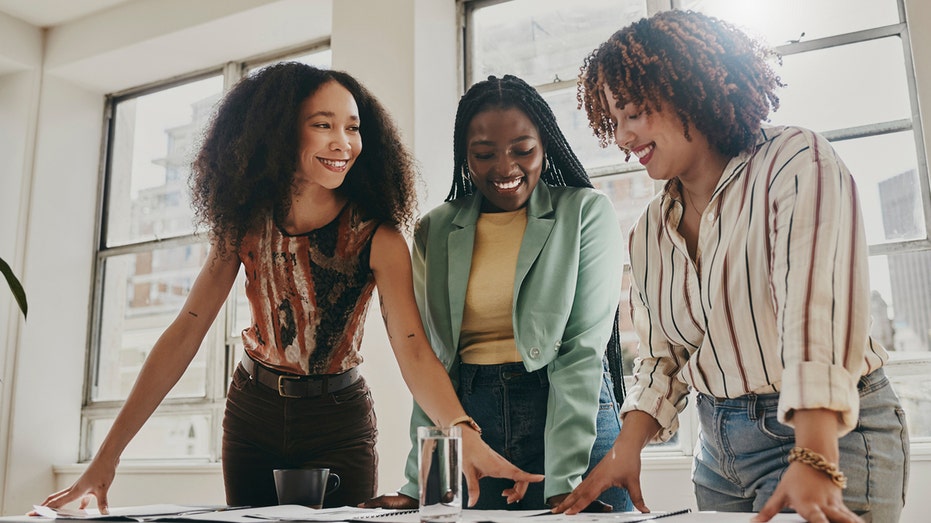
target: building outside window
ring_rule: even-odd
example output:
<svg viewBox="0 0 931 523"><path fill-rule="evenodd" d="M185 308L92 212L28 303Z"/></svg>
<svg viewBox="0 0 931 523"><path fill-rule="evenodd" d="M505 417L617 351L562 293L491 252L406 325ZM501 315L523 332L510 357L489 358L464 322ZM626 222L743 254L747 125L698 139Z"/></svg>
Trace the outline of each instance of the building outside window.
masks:
<svg viewBox="0 0 931 523"><path fill-rule="evenodd" d="M515 74L535 86L550 103L569 142L586 167L596 186L613 198L622 230L629 230L661 185L654 183L637 162L624 163L624 155L616 149L599 149L584 113L576 107L576 81L583 58L618 29L661 10L675 8L696 10L728 21L763 39L782 56L782 64L773 66L788 86L778 91L782 107L770 116L772 124L798 124L826 135L855 176L862 202L870 253L873 320L872 335L892 353L887 371L907 412L912 443L931 442L931 194L903 0L824 0L819 2L768 0L597 0L569 3L556 0L460 0L465 18L465 76L467 86L492 75ZM690 455L698 427L690 406L682 417L681 436L649 450ZM621 328L626 370L630 372L638 341L628 318L622 316ZM626 310L629 281L625 278L621 308Z"/></svg>

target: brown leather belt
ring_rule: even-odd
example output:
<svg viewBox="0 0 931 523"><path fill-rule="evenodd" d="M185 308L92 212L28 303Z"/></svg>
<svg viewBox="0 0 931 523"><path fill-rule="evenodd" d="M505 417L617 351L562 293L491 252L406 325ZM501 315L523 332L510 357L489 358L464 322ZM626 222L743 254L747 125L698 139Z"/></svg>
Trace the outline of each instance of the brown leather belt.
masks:
<svg viewBox="0 0 931 523"><path fill-rule="evenodd" d="M249 355L245 353L241 363L244 370L249 374L250 378L269 388L276 390L281 397L290 398L310 398L337 392L354 384L362 376L357 366L341 374L325 375L297 375L280 372L265 366L252 359Z"/></svg>

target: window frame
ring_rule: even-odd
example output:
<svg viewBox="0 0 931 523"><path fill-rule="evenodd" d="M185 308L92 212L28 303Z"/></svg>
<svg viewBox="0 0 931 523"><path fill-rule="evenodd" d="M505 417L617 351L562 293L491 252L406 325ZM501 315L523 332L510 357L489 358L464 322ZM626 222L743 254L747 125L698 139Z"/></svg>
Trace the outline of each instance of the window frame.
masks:
<svg viewBox="0 0 931 523"><path fill-rule="evenodd" d="M924 219L925 239L893 240L869 245L868 250L870 258L874 257L927 251L931 250L931 174L929 168L923 128L918 105L918 89L904 0L896 0L899 19L898 23L810 40L790 43L773 48L782 57L897 36L901 39L911 117L895 120L823 131L819 133L832 143L860 138L878 136L900 132L911 131L915 140L916 167ZM931 376L931 353L900 353L889 349L890 357L884 366L889 378L901 378L917 376ZM912 448L918 447L924 452L931 452L931 437L911 437ZM672 0L677 4L682 0Z"/></svg>

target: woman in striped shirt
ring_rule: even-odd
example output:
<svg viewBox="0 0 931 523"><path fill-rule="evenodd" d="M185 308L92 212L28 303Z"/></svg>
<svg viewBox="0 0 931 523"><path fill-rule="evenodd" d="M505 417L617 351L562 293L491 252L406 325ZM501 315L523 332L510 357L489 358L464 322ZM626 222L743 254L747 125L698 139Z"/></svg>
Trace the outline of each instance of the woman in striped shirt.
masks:
<svg viewBox="0 0 931 523"><path fill-rule="evenodd" d="M632 318L641 341L633 386L621 411L625 421L614 450L556 510L575 513L608 485L627 487L637 509L647 511L639 486L640 450L651 441L665 441L675 432L690 389L696 389L701 432L692 478L700 510L759 512L757 521L766 521L783 508L791 508L810 521L862 521L855 512L870 513L873 521L897 521L903 504L908 464L908 436L902 409L882 369L888 353L870 337L868 253L854 178L824 138L802 128L763 126L770 109L779 108L775 89L783 85L766 62L773 53L725 22L695 12L666 11L622 29L587 57L580 76L579 99L602 146L613 140L628 156L635 155L652 179L665 181L664 190L652 201L632 231L630 241Z"/></svg>

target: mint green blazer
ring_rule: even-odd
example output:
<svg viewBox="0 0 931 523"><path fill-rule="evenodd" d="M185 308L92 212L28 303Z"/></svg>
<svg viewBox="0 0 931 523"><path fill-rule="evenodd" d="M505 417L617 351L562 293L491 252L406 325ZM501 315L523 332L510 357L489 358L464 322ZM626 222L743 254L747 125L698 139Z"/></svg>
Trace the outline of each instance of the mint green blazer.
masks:
<svg viewBox="0 0 931 523"><path fill-rule="evenodd" d="M590 188L551 187L539 182L527 204L528 223L520 247L515 276L512 320L517 348L528 372L546 367L550 383L545 426L545 498L570 492L582 479L596 435L596 425L603 368L602 360L620 298L623 263L621 234L613 206L607 195ZM480 213L481 195L477 193L436 207L420 220L414 237L413 264L415 294L429 342L457 386L459 357L458 352L463 310L471 263L476 223ZM399 491L417 499L417 476L416 427L434 424L415 402L411 420L412 447L405 470L408 483Z"/></svg>

